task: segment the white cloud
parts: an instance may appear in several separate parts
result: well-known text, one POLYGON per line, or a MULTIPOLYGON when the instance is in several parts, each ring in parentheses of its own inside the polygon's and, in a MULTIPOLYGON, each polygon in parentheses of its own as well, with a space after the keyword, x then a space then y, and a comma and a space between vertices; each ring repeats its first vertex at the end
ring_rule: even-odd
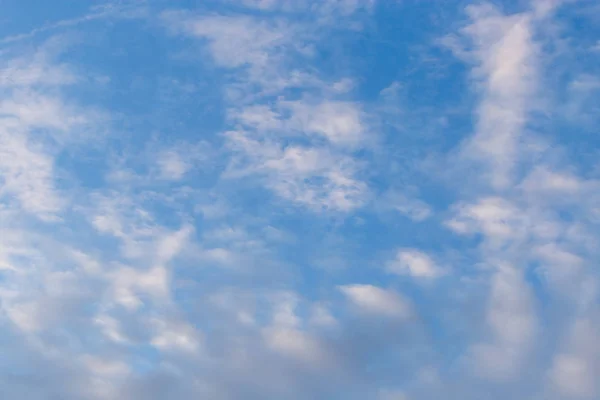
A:
POLYGON ((554 242, 550 242, 533 248, 533 256, 539 260, 541 264, 540 268, 546 278, 551 286, 561 291, 566 291, 565 295, 578 288, 580 283, 584 279, 584 268, 585 264, 584 259, 566 248, 554 242))
POLYGON ((477 132, 465 145, 463 150, 466 157, 488 165, 490 183, 496 188, 504 188, 513 183, 513 175, 522 150, 519 142, 527 123, 528 114, 533 108, 539 77, 539 47, 532 37, 535 35, 530 14, 503 15, 491 5, 468 6, 467 10, 473 22, 461 31, 471 41, 473 48, 468 52, 468 56, 475 64, 473 71, 476 87, 482 96, 477 112, 477 132))
POLYGON ((234 177, 241 172, 245 174, 254 171, 263 176, 265 185, 283 198, 297 203, 306 205, 316 210, 349 211, 362 205, 366 201, 367 185, 354 177, 356 166, 351 158, 333 153, 326 148, 312 147, 289 146, 283 149, 274 144, 266 144, 249 138, 242 132, 230 132, 226 135, 233 151, 239 150, 242 157, 247 156, 244 171, 230 171, 228 175, 234 177))
POLYGON ((27 88, 45 86, 57 86, 70 85, 76 83, 79 78, 71 68, 67 65, 53 62, 52 57, 52 53, 47 48, 43 48, 36 53, 28 57, 26 56, 17 57, 7 61, 4 68, 0 69, 0 86, 5 87, 27 88))
POLYGON ((462 205, 456 206, 456 212, 457 216, 447 222, 447 225, 456 232, 462 234, 470 234, 478 232, 482 232, 486 237, 495 242, 502 243, 508 240, 513 240, 526 234, 529 223, 529 216, 520 210, 508 201, 499 197, 482 198, 476 204, 462 205))
POLYGON ((597 376, 600 371, 600 349, 597 345, 599 328, 597 315, 592 312, 576 317, 567 334, 564 341, 554 358, 548 376, 551 388, 558 391, 562 396, 568 396, 569 398, 588 399, 596 398, 600 392, 597 376))
POLYGON ((311 325, 321 327, 337 327, 338 323, 337 319, 332 315, 329 309, 330 308, 323 304, 315 304, 312 308, 311 312, 310 323, 311 325))
POLYGON ((556 172, 544 167, 540 166, 534 169, 527 177, 522 184, 524 191, 533 192, 537 195, 563 195, 576 196, 583 188, 583 182, 573 174, 556 172))
POLYGON ((129 343, 130 341, 122 331, 120 321, 108 315, 100 315, 94 319, 94 323, 99 326, 102 331, 106 337, 113 341, 117 343, 129 343))
MULTIPOLYGON (((460 189, 429 200, 443 216, 446 198, 457 197, 446 224, 453 232, 474 238, 447 237, 449 231, 434 232, 436 220, 408 226, 401 214, 417 222, 432 217, 432 208, 416 194, 431 195, 385 159, 396 155, 395 148, 370 153, 377 134, 370 105, 352 98, 372 82, 318 73, 322 56, 315 57, 315 39, 333 47, 357 36, 343 34, 341 28, 374 3, 356 0, 307 1, 241 0, 227 8, 228 16, 165 13, 169 25, 205 44, 214 65, 204 69, 182 67, 195 78, 211 72, 224 81, 224 109, 214 108, 226 126, 221 149, 170 139, 190 132, 169 131, 168 140, 143 143, 137 132, 107 145, 136 149, 122 156, 103 187, 74 189, 60 163, 74 155, 69 147, 94 118, 74 100, 74 85, 90 81, 45 53, 11 60, 2 49, 0 125, 0 301, 0 385, 10 398, 107 400, 119 398, 299 399, 340 397, 403 400, 415 398, 477 398, 498 396, 590 400, 598 398, 600 362, 597 315, 597 223, 600 219, 598 182, 548 152, 523 163, 530 111, 536 107, 542 50, 538 27, 558 3, 552 0, 535 2, 533 11, 507 16, 490 6, 469 7, 472 24, 461 32, 473 45, 464 53, 475 67, 472 75, 481 96, 474 137, 464 145, 462 162, 474 159, 486 166, 463 178, 460 189), (441 276, 453 260, 411 248, 400 248, 386 271, 416 278, 401 280, 402 293, 389 288, 372 258, 382 248, 429 237, 461 264, 437 291, 422 291, 419 283, 441 276), (317 272, 309 266, 331 242, 327 235, 342 237, 331 256, 320 257, 346 267, 317 272), (199 178, 198 164, 214 154, 220 157, 206 179, 199 178), (276 198, 244 197, 248 186, 259 184, 276 198), (334 213, 300 215, 290 205, 334 213), (465 375, 455 359, 467 360, 475 373, 465 375), (365 206, 385 209, 385 222, 365 206), (334 286, 350 277, 366 284, 334 286), (473 178, 493 179, 492 185, 471 184, 473 178), (245 17, 236 17, 242 6, 255 8, 245 17), (403 190, 385 192, 391 180, 403 190), (547 298, 559 307, 537 306, 547 298), (341 29, 331 36, 324 23, 341 29), (371 202, 372 191, 385 194, 371 202)), ((136 112, 122 116, 125 128, 139 128, 136 112)), ((582 75, 569 90, 583 90, 595 82, 582 75)), ((395 102, 397 82, 380 93, 395 102)), ((168 117, 179 117, 188 110, 160 110, 168 117)), ((177 67, 164 72, 179 73, 180 60, 164 58, 177 67)), ((151 20, 158 5, 143 6, 151 20)), ((190 41, 172 42, 169 51, 190 41)), ((102 155, 112 151, 93 143, 102 155)), ((374 39, 360 34, 361 45, 374 39)), ((96 99, 85 90, 86 102, 96 99)))
POLYGON ((0 112, 6 125, 10 126, 16 124, 22 129, 28 130, 38 128, 52 129, 65 132, 77 125, 85 124, 87 121, 86 116, 81 114, 67 105, 59 97, 48 97, 38 93, 14 91, 11 99, 0 102, 0 112))
POLYGON ((402 191, 397 189, 392 189, 378 196, 375 200, 375 207, 380 210, 386 212, 392 210, 397 212, 416 222, 424 221, 432 216, 433 212, 430 206, 426 203, 408 192, 412 191, 406 188, 402 191))
POLYGON ((332 84, 332 90, 336 92, 337 93, 345 93, 349 92, 353 89, 355 88, 356 84, 352 79, 348 78, 344 78, 332 84))
POLYGON ((304 362, 307 362, 314 366, 319 367, 327 362, 327 356, 325 351, 318 342, 307 333, 293 328, 269 328, 264 331, 264 339, 270 348, 282 354, 304 362))
POLYGON ((121 255, 130 261, 144 261, 153 265, 162 265, 167 263, 180 253, 188 249, 188 241, 194 230, 190 223, 185 223, 177 230, 168 229, 159 224, 152 213, 142 207, 143 201, 136 196, 128 193, 110 192, 106 195, 97 194, 94 198, 92 205, 87 207, 88 214, 87 216, 91 224, 99 233, 117 238, 120 242, 121 255))
POLYGON ((122 376, 127 375, 130 371, 129 366, 122 361, 118 361, 103 359, 98 357, 90 356, 84 356, 83 359, 84 365, 89 369, 92 374, 102 376, 122 376))
POLYGON ((166 152, 160 156, 157 162, 160 170, 160 176, 165 179, 174 180, 178 180, 182 178, 190 169, 190 165, 178 154, 172 151, 166 152))
POLYGON ((402 249, 397 252, 395 259, 388 262, 386 267, 388 272, 400 275, 408 275, 417 278, 423 278, 427 279, 439 277, 443 272, 429 255, 421 251, 413 249, 402 249))
POLYGON ((297 315, 295 311, 299 301, 298 297, 294 293, 286 292, 278 293, 272 298, 273 306, 273 310, 272 325, 275 326, 285 328, 294 328, 301 325, 301 320, 297 315))
POLYGON ((425 203, 419 200, 415 199, 401 198, 397 198, 397 202, 393 206, 396 210, 402 214, 407 216, 413 220, 418 222, 423 221, 430 217, 432 214, 431 208, 425 203))
POLYGON ((232 317, 235 322, 243 326, 250 327, 254 327, 258 325, 257 316, 257 301, 255 293, 247 293, 231 288, 222 288, 209 296, 209 302, 215 305, 220 314, 226 318, 232 317))
POLYGON ((5 198, 10 195, 16 198, 24 210, 39 216, 44 219, 52 219, 64 204, 64 201, 54 188, 54 162, 52 157, 28 143, 26 138, 17 133, 6 128, 0 126, 0 169, 3 179, 0 185, 0 195, 5 198))
POLYGON ((144 302, 139 296, 145 294, 150 295, 151 299, 161 304, 169 299, 170 289, 168 271, 163 267, 158 266, 146 271, 141 271, 128 267, 122 267, 110 274, 109 278, 112 284, 112 300, 116 303, 124 307, 129 310, 137 310, 144 302))
MULTIPOLYGON (((584 127, 593 127, 597 117, 596 101, 596 97, 600 90, 600 79, 595 75, 587 73, 581 73, 572 79, 567 88, 566 98, 563 107, 561 107, 561 112, 572 124, 584 127)), ((600 50, 600 45, 597 49, 600 50)))
POLYGON ((230 114, 232 121, 243 124, 246 128, 252 128, 261 134, 273 136, 278 135, 284 135, 292 137, 306 137, 326 140, 336 147, 347 148, 365 147, 368 136, 365 114, 356 103, 346 101, 320 100, 307 99, 289 101, 283 100, 278 101, 274 106, 269 106, 260 104, 247 106, 239 110, 233 110, 230 114))
POLYGON ((356 103, 330 99, 329 85, 322 82, 310 68, 288 69, 288 63, 298 58, 310 60, 310 38, 314 37, 310 28, 278 20, 268 22, 260 17, 200 17, 187 14, 165 14, 166 23, 177 32, 208 40, 209 50, 217 65, 228 68, 242 68, 237 78, 228 83, 228 119, 233 128, 224 133, 227 148, 232 154, 231 162, 223 178, 245 178, 253 175, 266 187, 282 198, 319 211, 326 210, 347 212, 364 205, 369 188, 357 176, 360 169, 349 151, 364 147, 369 131, 364 114, 356 103), (299 98, 288 99, 285 90, 292 87, 306 94, 299 98), (273 95, 277 96, 276 103, 268 99, 273 95), (314 93, 322 95, 315 98, 314 93))
POLYGON ((100 356, 84 355, 80 361, 88 374, 84 391, 88 395, 100 399, 109 399, 118 396, 118 383, 122 382, 130 376, 131 372, 130 366, 122 360, 115 360, 100 356))
POLYGON ((560 6, 565 3, 573 0, 532 0, 532 6, 534 15, 538 18, 546 18, 560 6))
POLYGON ((56 45, 49 41, 32 54, 22 55, 12 58, 6 54, 0 54, 6 66, 0 70, 0 87, 3 91, 3 97, 0 103, 0 171, 2 178, 0 185, 0 197, 11 203, 11 196, 22 209, 47 221, 57 218, 57 214, 67 202, 64 196, 56 189, 55 178, 56 173, 55 158, 65 144, 76 137, 73 132, 75 128, 84 128, 95 118, 90 110, 86 110, 66 101, 61 91, 63 87, 77 82, 78 76, 67 66, 53 61, 55 50, 49 50, 56 45))
POLYGON ((514 379, 519 373, 524 363, 533 349, 534 340, 538 331, 537 320, 530 290, 523 278, 521 271, 507 265, 500 265, 492 280, 489 302, 486 312, 486 319, 491 335, 491 341, 475 345, 472 348, 475 363, 474 367, 477 374, 499 381, 514 379))
POLYGON ((158 238, 157 248, 156 252, 157 256, 157 263, 160 265, 168 262, 182 251, 188 242, 190 236, 194 230, 192 226, 186 225, 179 230, 173 233, 168 233, 163 236, 158 238))
POLYGON ((264 184, 285 199, 319 210, 324 208, 335 211, 348 211, 358 207, 364 203, 368 189, 365 183, 356 178, 358 167, 352 157, 337 149, 321 144, 311 146, 290 144, 286 146, 279 142, 287 136, 321 136, 330 141, 333 146, 354 147, 360 144, 364 129, 357 110, 352 105, 343 103, 334 103, 311 105, 304 102, 281 103, 281 108, 277 110, 263 106, 252 106, 232 115, 235 121, 242 123, 253 130, 239 130, 226 133, 228 147, 233 150, 235 170, 230 170, 227 176, 235 176, 241 172, 245 175, 253 171, 264 177, 264 184), (281 116, 291 112, 289 117, 281 116))
POLYGON ((308 205, 318 210, 323 208, 334 211, 349 211, 361 205, 364 201, 367 186, 362 182, 356 180, 353 176, 351 160, 335 157, 328 152, 311 149, 305 150, 300 148, 288 149, 282 154, 282 158, 273 160, 266 166, 276 172, 277 179, 266 183, 281 196, 299 203, 308 205))
MULTIPOLYGON (((475 374, 497 382, 519 381, 524 370, 533 366, 541 350, 537 339, 546 335, 541 329, 533 286, 525 276, 534 272, 542 281, 540 285, 565 302, 581 308, 589 307, 595 284, 584 285, 586 266, 583 235, 574 240, 567 233, 580 224, 560 215, 567 205, 575 220, 591 216, 587 198, 595 198, 595 183, 581 178, 552 148, 553 144, 536 145, 537 158, 526 159, 531 141, 548 139, 532 139, 532 111, 539 109, 542 80, 543 41, 540 37, 541 27, 559 2, 537 2, 531 12, 504 16, 490 4, 468 8, 473 23, 461 32, 470 38, 472 47, 459 49, 458 56, 474 64, 472 72, 480 97, 475 134, 462 147, 465 168, 473 168, 473 159, 487 167, 484 171, 476 173, 475 178, 482 180, 467 194, 475 199, 459 203, 452 208, 453 217, 445 224, 457 234, 479 234, 483 242, 477 247, 480 266, 492 274, 484 324, 480 329, 483 340, 470 346, 470 359, 475 374), (530 269, 532 261, 541 264, 535 271, 530 269)), ((589 383, 590 360, 568 347, 556 357, 549 374, 551 382, 547 398, 591 398, 592 388, 589 383)), ((562 325, 568 321, 557 316, 562 325)))
POLYGON ((410 306, 399 294, 393 291, 380 288, 372 285, 364 284, 356 284, 352 285, 340 286, 339 289, 353 304, 358 310, 367 314, 371 314, 384 316, 401 318, 403 319, 409 317, 411 313, 410 306))
POLYGON ((308 11, 319 16, 321 22, 334 22, 336 17, 340 17, 349 16, 358 11, 363 10, 370 10, 375 3, 375 0, 326 0, 316 1, 308 0, 303 2, 299 2, 294 0, 228 0, 232 3, 242 5, 246 7, 253 8, 265 11, 276 11, 291 12, 308 11))
POLYGON ((551 373, 551 379, 553 383, 563 395, 578 398, 591 398, 595 392, 596 381, 596 377, 587 361, 583 358, 575 355, 565 354, 561 354, 555 357, 551 373))
MULTIPOLYGON (((9 319, 22 331, 26 333, 33 333, 42 329, 41 318, 41 312, 39 305, 35 302, 22 302, 13 305, 7 304, 3 307, 9 319)), ((6 293, 3 293, 3 296, 6 302, 6 293)))
POLYGON ((176 321, 172 320, 154 319, 151 324, 154 328, 154 333, 150 343, 157 348, 163 351, 181 351, 191 353, 195 353, 199 351, 203 340, 201 334, 193 327, 186 323, 176 321))
POLYGON ((281 46, 289 43, 292 32, 289 26, 264 21, 259 22, 248 16, 213 16, 207 17, 190 15, 178 12, 171 12, 163 15, 169 27, 176 31, 182 31, 187 34, 208 40, 211 53, 217 63, 222 66, 232 68, 247 66, 255 68, 266 68, 269 63, 276 62, 275 58, 281 46))
POLYGON ((361 112, 355 104, 343 102, 333 102, 329 101, 314 105, 298 102, 294 102, 289 104, 290 111, 292 112, 291 123, 298 126, 298 128, 306 134, 316 134, 322 136, 335 145, 355 147, 359 145, 364 145, 365 135, 366 128, 361 120, 362 119, 361 112))

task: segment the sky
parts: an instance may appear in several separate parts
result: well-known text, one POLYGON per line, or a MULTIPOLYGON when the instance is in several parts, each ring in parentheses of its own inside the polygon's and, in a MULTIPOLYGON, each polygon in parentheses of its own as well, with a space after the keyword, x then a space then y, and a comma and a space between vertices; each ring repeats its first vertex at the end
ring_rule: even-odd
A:
POLYGON ((600 4, 590 0, 439 1, 395 0, 150 0, 144 1, 0 0, 0 399, 55 400, 202 399, 219 400, 504 400, 592 400, 600 398, 600 100, 600 4))

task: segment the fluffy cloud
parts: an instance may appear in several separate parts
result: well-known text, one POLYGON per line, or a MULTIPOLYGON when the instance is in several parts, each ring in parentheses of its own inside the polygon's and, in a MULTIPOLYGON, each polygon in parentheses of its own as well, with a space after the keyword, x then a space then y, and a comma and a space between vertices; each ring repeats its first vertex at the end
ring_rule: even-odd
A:
POLYGON ((402 318, 407 318, 410 314, 410 307, 404 299, 400 295, 389 290, 382 289, 372 285, 360 284, 341 286, 339 289, 351 302, 359 311, 369 314, 388 316, 402 318))
POLYGON ((431 258, 431 257, 421 251, 410 249, 402 249, 397 252, 396 258, 387 264, 387 270, 392 273, 400 275, 409 275, 418 278, 434 278, 439 276, 443 273, 431 258))

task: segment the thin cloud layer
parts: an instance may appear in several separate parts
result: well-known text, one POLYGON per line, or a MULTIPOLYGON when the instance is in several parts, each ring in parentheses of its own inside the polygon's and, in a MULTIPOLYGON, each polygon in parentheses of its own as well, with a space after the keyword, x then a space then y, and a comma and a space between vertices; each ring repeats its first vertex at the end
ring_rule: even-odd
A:
POLYGON ((26 19, 9 0, 0 50, 0 397, 40 400, 185 399, 376 399, 385 400, 472 399, 591 400, 600 397, 600 357, 599 258, 600 186, 596 132, 599 62, 597 27, 598 10, 585 1, 545 1, 431 5, 402 2, 339 0, 297 2, 284 0, 233 0, 227 1, 107 4, 92 9, 59 3, 26 19))

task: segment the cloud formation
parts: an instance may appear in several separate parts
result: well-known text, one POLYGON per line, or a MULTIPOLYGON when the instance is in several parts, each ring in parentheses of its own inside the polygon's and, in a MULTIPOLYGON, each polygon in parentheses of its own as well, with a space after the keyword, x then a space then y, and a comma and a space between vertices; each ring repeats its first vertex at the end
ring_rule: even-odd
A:
POLYGON ((185 399, 346 399, 419 400, 450 398, 593 400, 600 395, 599 235, 600 185, 595 134, 599 68, 593 9, 586 2, 546 1, 429 5, 367 1, 211 0, 191 7, 186 1, 107 4, 87 10, 58 2, 51 14, 26 21, 9 6, 0 52, 0 397, 40 400, 185 399))

